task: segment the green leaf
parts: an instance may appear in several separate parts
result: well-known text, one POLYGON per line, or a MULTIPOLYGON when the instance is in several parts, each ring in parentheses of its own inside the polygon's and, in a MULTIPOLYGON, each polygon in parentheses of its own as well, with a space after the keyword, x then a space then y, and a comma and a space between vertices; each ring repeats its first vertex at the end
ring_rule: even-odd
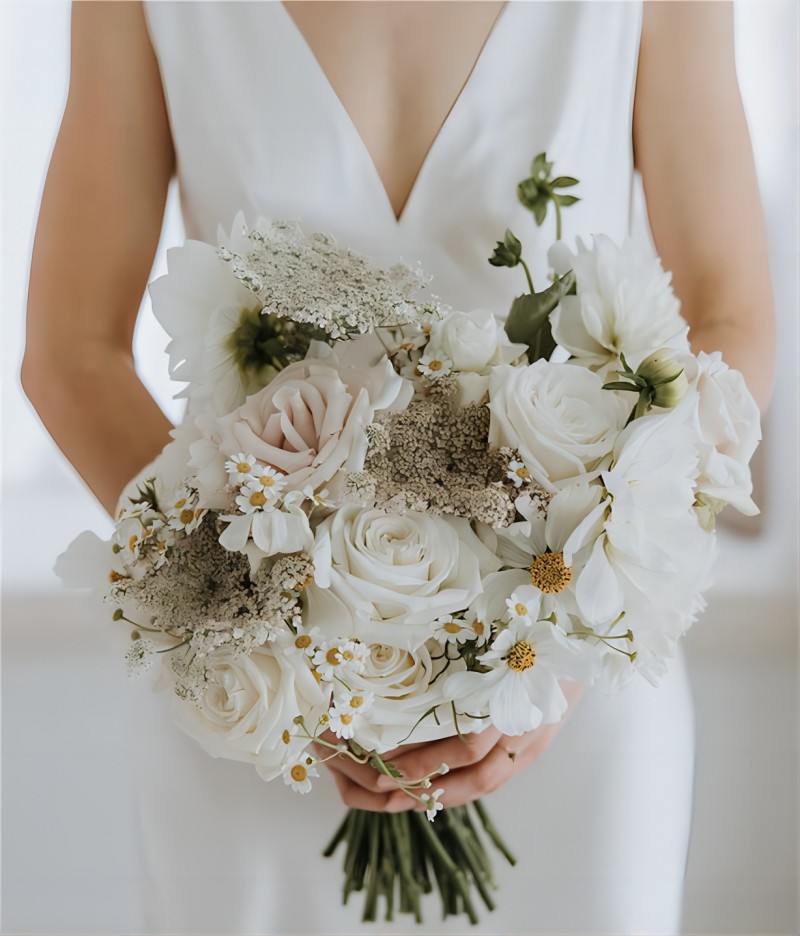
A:
POLYGON ((581 200, 577 196, 567 195, 554 194, 553 198, 557 203, 563 207, 567 207, 581 200))
POLYGON ((526 344, 529 363, 542 359, 549 359, 556 346, 550 325, 549 316, 574 283, 574 275, 570 272, 544 291, 536 294, 524 294, 514 299, 505 324, 506 333, 512 342, 526 344))
POLYGON ((507 229, 503 241, 498 241, 493 254, 489 259, 489 263, 494 266, 499 266, 514 267, 519 264, 521 255, 522 247, 521 243, 509 229, 507 229))
POLYGON ((561 188, 573 186, 579 184, 579 180, 573 177, 565 176, 559 176, 550 183, 553 188, 561 188))
POLYGON ((602 389, 613 390, 620 390, 633 391, 638 393, 640 389, 636 384, 619 381, 613 381, 615 382, 610 382, 603 385, 602 389))
POLYGON ((537 225, 541 226, 544 222, 547 212, 547 199, 543 198, 538 199, 530 206, 534 216, 537 225))
POLYGON ((510 229, 506 229, 504 240, 505 245, 511 253, 513 255, 518 259, 521 257, 522 247, 521 242, 513 233, 510 229))

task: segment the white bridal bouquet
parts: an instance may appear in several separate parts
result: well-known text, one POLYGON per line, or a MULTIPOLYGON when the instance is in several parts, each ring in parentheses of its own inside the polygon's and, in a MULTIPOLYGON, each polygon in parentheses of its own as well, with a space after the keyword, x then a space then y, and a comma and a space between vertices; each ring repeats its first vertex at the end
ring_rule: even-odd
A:
POLYGON ((552 165, 541 153, 517 193, 540 225, 553 203, 557 222, 550 285, 537 294, 518 239, 508 230, 489 261, 496 266, 523 267, 529 290, 514 301, 503 329, 490 310, 455 311, 419 297, 428 280, 406 264, 382 270, 323 234, 306 234, 296 222, 237 223, 221 247, 193 241, 168 251, 169 273, 150 285, 154 312, 169 334, 170 373, 186 385, 187 415, 160 456, 125 492, 110 542, 84 532, 58 560, 57 570, 68 586, 90 586, 132 634, 126 657, 131 675, 157 665, 160 684, 171 687, 176 721, 212 755, 249 762, 266 781, 278 777, 302 795, 310 790, 321 760, 347 756, 387 774, 424 809, 391 815, 350 811, 327 851, 346 841, 345 892, 366 889, 365 920, 375 920, 379 897, 420 919, 420 895, 438 885, 446 913, 474 913, 472 886, 490 907, 491 870, 480 829, 512 860, 480 804, 443 810, 435 777, 404 777, 384 755, 400 745, 495 728, 513 736, 559 720, 568 706, 560 681, 599 682, 611 692, 639 675, 656 684, 685 631, 701 609, 715 550, 714 517, 726 503, 754 514, 748 463, 760 437, 758 411, 740 375, 714 354, 691 353, 678 301, 658 260, 631 240, 618 245, 601 234, 572 252, 561 238, 561 210, 578 199, 558 191, 577 184, 571 177, 552 177, 552 165))

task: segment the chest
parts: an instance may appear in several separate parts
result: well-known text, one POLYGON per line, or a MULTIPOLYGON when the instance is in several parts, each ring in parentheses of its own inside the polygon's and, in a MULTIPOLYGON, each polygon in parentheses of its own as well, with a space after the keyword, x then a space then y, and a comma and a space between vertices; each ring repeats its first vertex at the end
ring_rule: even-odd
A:
POLYGON ((283 5, 334 93, 338 97, 375 164, 396 217, 400 216, 426 155, 465 86, 505 5, 501 0, 480 0, 476 2, 415 2, 411 0, 391 0, 387 2, 342 2, 327 0, 304 0, 283 5))

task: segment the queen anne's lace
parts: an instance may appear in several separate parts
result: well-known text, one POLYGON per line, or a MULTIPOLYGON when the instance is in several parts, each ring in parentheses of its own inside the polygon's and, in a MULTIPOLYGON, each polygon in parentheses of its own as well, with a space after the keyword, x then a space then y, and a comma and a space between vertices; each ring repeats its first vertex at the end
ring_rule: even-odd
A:
POLYGON ((229 263, 234 275, 259 298, 266 312, 321 328, 334 339, 346 338, 354 333, 365 333, 375 327, 409 324, 418 321, 424 309, 412 299, 412 293, 426 285, 428 279, 421 271, 401 262, 383 270, 373 267, 365 257, 351 250, 339 247, 332 236, 319 233, 308 235, 294 221, 275 221, 265 230, 244 232, 251 245, 251 250, 239 252, 223 247, 219 249, 219 258, 229 263))

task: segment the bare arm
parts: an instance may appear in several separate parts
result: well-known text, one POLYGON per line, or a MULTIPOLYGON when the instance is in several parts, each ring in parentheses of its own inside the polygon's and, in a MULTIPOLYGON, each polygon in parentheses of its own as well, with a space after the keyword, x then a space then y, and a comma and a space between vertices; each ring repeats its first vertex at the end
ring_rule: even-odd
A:
POLYGON ((29 289, 26 349, 22 367, 23 387, 51 436, 110 513, 127 481, 167 443, 171 425, 136 376, 132 354, 133 328, 159 239, 167 191, 174 168, 174 154, 158 67, 147 33, 141 3, 94 2, 73 4, 70 88, 66 108, 47 175, 34 242, 29 289))
POLYGON ((673 272, 673 284, 691 328, 690 337, 694 352, 720 350, 728 363, 742 371, 762 410, 766 407, 772 388, 775 338, 774 314, 766 234, 751 146, 735 73, 732 4, 716 2, 646 2, 645 6, 634 114, 635 162, 641 171, 654 240, 665 267, 673 272))

